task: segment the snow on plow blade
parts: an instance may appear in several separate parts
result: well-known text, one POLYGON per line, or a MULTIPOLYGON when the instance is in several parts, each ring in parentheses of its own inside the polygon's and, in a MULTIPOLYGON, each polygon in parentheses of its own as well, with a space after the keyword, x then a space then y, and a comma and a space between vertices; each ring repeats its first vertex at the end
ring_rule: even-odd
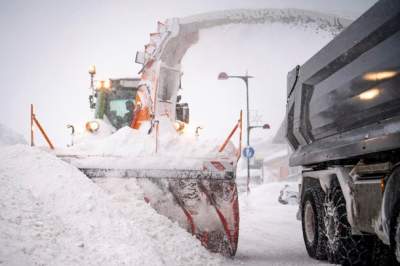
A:
POLYGON ((238 197, 235 179, 235 171, 227 169, 221 162, 212 161, 204 163, 203 170, 161 169, 110 169, 88 168, 78 168, 90 178, 114 177, 129 178, 135 178, 142 189, 144 194, 144 200, 148 203, 159 213, 178 223, 182 227, 197 237, 206 248, 213 252, 217 252, 227 256, 234 256, 237 250, 239 226, 239 214, 238 197))

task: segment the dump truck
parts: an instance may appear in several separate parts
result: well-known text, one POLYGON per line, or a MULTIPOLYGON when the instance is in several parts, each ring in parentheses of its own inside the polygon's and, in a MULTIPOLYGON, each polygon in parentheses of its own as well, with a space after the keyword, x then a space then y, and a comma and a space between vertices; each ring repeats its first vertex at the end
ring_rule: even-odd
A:
POLYGON ((380 0, 306 62, 288 73, 287 84, 286 135, 293 152, 290 158, 290 166, 302 166, 298 219, 301 219, 305 247, 310 257, 344 265, 393 265, 400 261, 400 0, 380 0))

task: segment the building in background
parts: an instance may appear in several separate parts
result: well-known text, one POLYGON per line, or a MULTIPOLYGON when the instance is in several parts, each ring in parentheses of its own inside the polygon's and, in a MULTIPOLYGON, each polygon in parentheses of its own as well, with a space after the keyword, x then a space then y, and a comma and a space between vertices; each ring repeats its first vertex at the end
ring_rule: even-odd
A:
MULTIPOLYGON (((285 131, 286 125, 284 120, 280 127, 275 135, 272 139, 268 140, 254 140, 252 145, 253 145, 256 151, 255 157, 251 163, 251 169, 263 169, 258 171, 260 172, 263 182, 283 181, 290 180, 296 181, 301 171, 301 167, 289 167, 289 158, 291 153, 291 149, 286 140, 285 135, 285 131), (259 165, 262 160, 262 166, 259 165)), ((253 173, 256 175, 259 173, 255 172, 253 173)))

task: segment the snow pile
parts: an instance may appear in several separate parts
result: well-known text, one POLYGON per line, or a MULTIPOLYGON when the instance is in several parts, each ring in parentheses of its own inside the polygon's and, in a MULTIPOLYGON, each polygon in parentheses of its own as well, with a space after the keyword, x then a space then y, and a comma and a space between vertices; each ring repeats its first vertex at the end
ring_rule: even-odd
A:
POLYGON ((21 135, 17 133, 5 126, 1 124, 0 125, 0 146, 12 145, 19 144, 26 144, 26 140, 21 135))
POLYGON ((120 129, 113 134, 103 138, 90 137, 71 147, 62 149, 61 147, 55 151, 57 155, 65 156, 72 155, 81 157, 72 163, 79 167, 84 167, 131 168, 176 169, 202 169, 202 162, 208 158, 225 158, 235 160, 235 146, 230 142, 222 153, 218 152, 219 147, 222 143, 224 139, 198 139, 193 136, 189 136, 185 134, 179 136, 169 119, 160 120, 158 143, 157 153, 156 150, 156 136, 155 130, 150 134, 148 134, 149 124, 143 124, 139 130, 133 129, 129 127, 124 127, 120 129))
MULTIPOLYGON (((101 119, 96 119, 89 121, 92 123, 97 123, 99 126, 100 130, 97 131, 92 133, 87 130, 83 130, 82 132, 75 133, 73 137, 73 142, 75 143, 79 143, 86 140, 89 136, 92 139, 101 139, 105 137, 110 135, 116 131, 109 121, 107 121, 105 116, 105 120, 101 119)), ((87 126, 85 125, 86 126, 82 128, 84 128, 87 126)))
POLYGON ((121 203, 112 198, 75 168, 65 163, 48 153, 23 145, 0 147, 0 262, 9 265, 202 265, 210 265, 222 263, 220 257, 207 252, 194 237, 166 218, 159 215, 143 201, 132 198, 121 209, 121 203))
MULTIPOLYGON (((140 130, 136 130, 129 127, 124 127, 120 129, 113 134, 102 138, 91 138, 90 136, 73 147, 61 151, 77 154, 97 155, 118 156, 143 156, 155 154, 156 142, 155 132, 148 134, 150 126, 147 122, 141 126, 140 130)), ((164 120, 160 120, 160 125, 158 143, 158 149, 157 153, 167 156, 203 157, 211 156, 217 152, 218 146, 216 140, 199 140, 194 137, 190 137, 185 135, 178 135, 171 122, 168 119, 164 120)), ((232 146, 229 146, 225 155, 227 155, 231 152, 232 146)))

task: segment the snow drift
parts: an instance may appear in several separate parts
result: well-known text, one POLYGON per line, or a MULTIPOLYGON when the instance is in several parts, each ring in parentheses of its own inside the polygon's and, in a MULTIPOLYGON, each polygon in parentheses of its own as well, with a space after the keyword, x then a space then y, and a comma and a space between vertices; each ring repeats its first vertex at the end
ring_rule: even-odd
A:
POLYGON ((204 160, 218 158, 225 159, 236 160, 236 149, 233 143, 229 142, 223 152, 218 152, 219 146, 223 143, 223 139, 197 139, 193 135, 183 134, 178 134, 168 118, 164 118, 159 121, 160 127, 160 135, 158 141, 158 149, 156 153, 156 138, 155 134, 148 134, 149 124, 143 124, 139 131, 128 127, 123 127, 111 135, 102 137, 92 136, 87 136, 81 139, 80 143, 68 148, 57 148, 55 152, 58 156, 65 157, 69 156, 68 160, 78 167, 104 168, 119 169, 129 168, 142 169, 202 169, 204 160))
MULTIPOLYGON (((0 148, 0 247, 0 261, 8 265, 134 265, 203 265, 220 263, 220 258, 207 252, 198 241, 177 225, 159 215, 143 201, 135 198, 130 198, 129 202, 122 203, 111 197, 75 168, 47 153, 24 145, 14 145, 0 148)), ((132 192, 136 191, 133 183, 129 185, 132 192)))
POLYGON ((26 140, 24 139, 22 135, 18 134, 4 125, 2 124, 0 124, 0 146, 12 145, 19 144, 26 144, 26 140))

